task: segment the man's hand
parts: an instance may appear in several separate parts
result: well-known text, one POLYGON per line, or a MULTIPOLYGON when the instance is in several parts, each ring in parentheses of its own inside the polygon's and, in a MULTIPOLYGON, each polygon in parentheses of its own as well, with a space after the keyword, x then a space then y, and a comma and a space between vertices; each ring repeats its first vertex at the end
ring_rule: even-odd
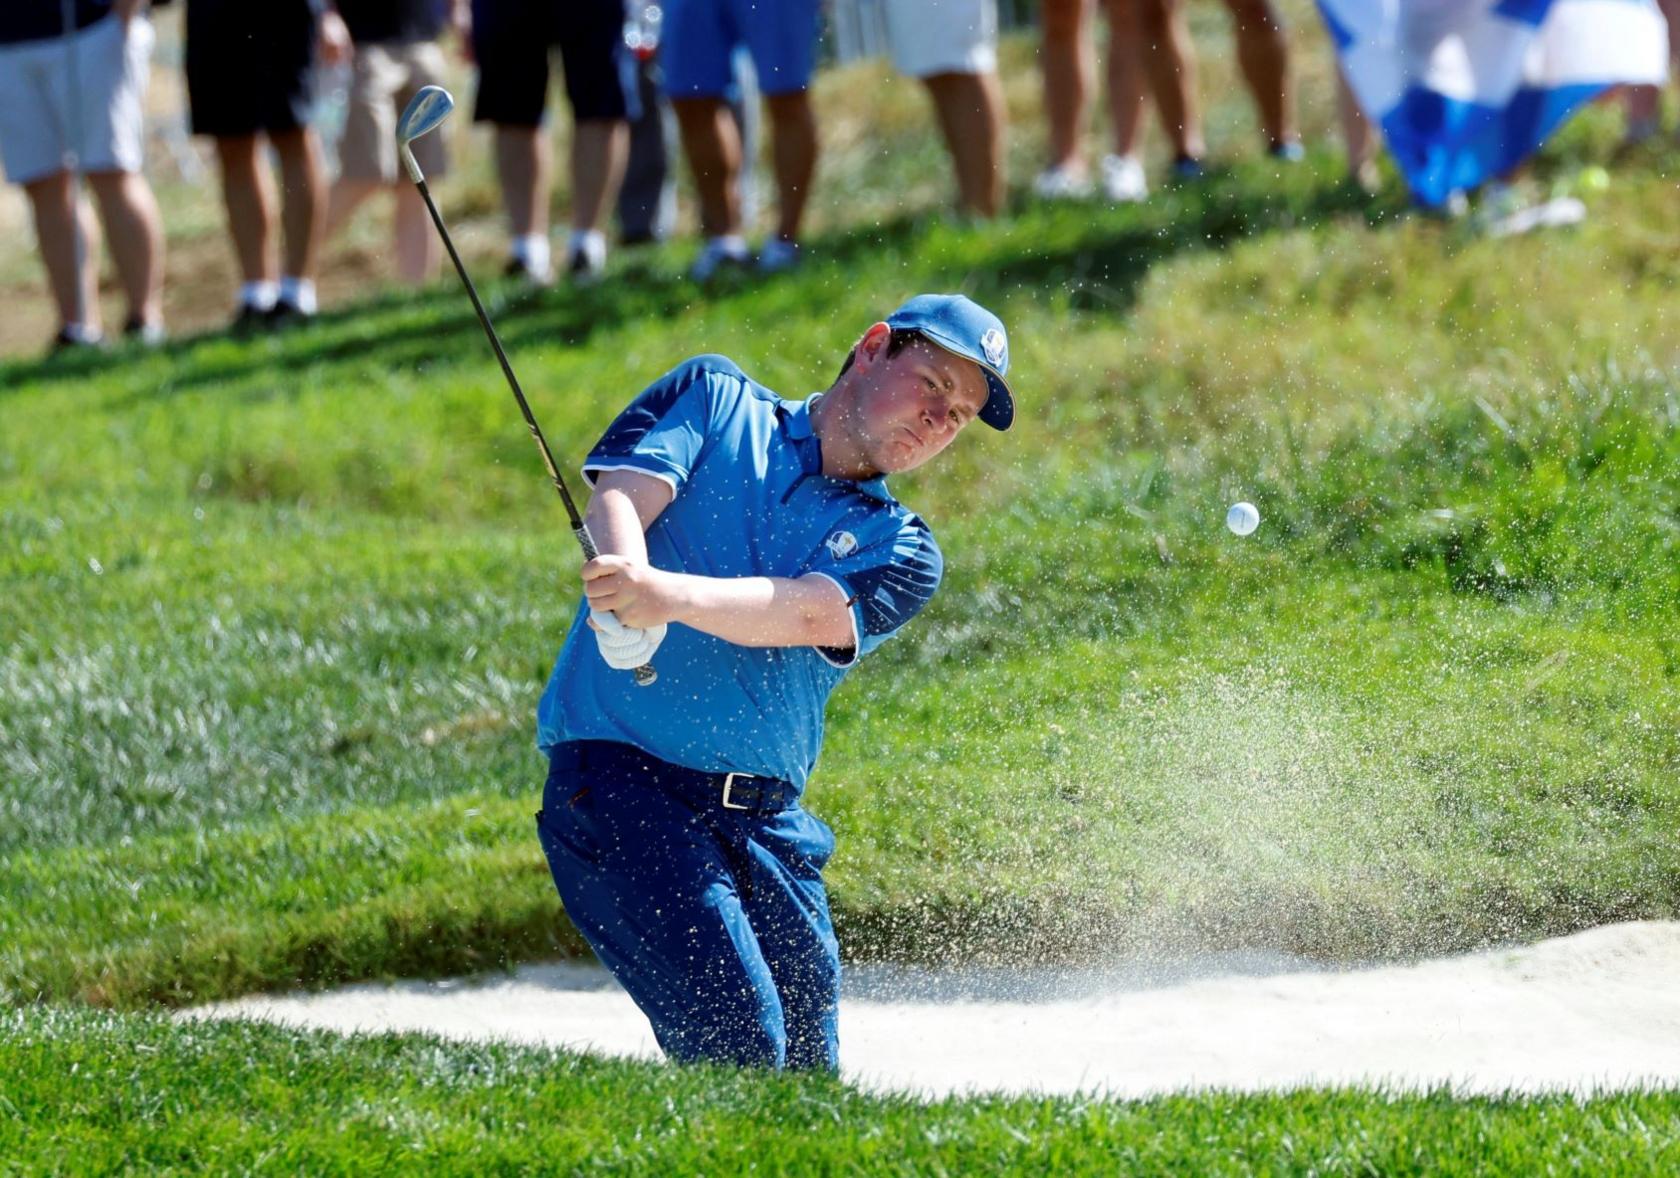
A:
POLYGON ((321 62, 328 67, 337 66, 348 62, 353 54, 352 39, 346 24, 335 8, 329 6, 319 19, 317 34, 318 50, 321 62))
POLYGON ((470 0, 456 0, 451 6, 449 24, 455 35, 461 60, 466 64, 475 65, 472 36, 473 28, 470 0))
POLYGON ((663 624, 646 629, 627 627, 612 614, 592 610, 588 624, 594 632, 604 661, 616 670, 632 670, 649 663, 667 633, 667 626, 663 624))
POLYGON ((682 577, 655 568, 645 562, 618 555, 604 554, 584 564, 581 573, 589 605, 596 614, 610 612, 627 627, 646 630, 675 620, 683 604, 682 577))

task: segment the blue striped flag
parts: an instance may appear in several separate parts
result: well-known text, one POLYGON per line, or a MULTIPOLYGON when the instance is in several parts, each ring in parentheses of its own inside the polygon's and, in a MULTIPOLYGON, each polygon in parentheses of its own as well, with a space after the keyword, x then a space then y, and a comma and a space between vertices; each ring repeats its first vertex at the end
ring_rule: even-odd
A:
POLYGON ((1417 200, 1434 207, 1445 203, 1454 192, 1471 190, 1519 165, 1579 106, 1613 84, 1664 82, 1667 70, 1666 26, 1654 0, 1318 0, 1348 81, 1368 116, 1381 126, 1389 148, 1417 200))

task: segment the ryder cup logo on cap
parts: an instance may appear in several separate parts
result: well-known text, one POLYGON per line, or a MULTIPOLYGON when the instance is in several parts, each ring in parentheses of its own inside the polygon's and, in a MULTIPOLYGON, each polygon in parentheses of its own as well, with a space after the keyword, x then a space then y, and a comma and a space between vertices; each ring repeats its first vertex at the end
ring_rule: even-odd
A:
POLYGON ((923 294, 909 300, 888 318, 887 323, 892 329, 916 331, 936 345, 980 366, 986 378, 989 394, 978 414, 978 418, 994 429, 1005 430, 1012 424, 1015 409, 1012 393, 1004 379, 1008 366, 1008 343, 1003 324, 994 314, 962 295, 946 294, 923 294))

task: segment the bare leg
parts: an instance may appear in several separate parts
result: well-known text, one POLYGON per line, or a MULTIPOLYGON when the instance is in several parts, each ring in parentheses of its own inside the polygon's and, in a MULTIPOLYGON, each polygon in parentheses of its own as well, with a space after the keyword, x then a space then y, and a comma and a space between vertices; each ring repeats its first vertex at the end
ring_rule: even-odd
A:
POLYGON ((341 232, 359 207, 370 197, 386 186, 381 181, 340 176, 332 185, 329 194, 325 223, 325 237, 329 241, 341 232))
POLYGON ((311 127, 272 134, 271 139, 279 156, 283 195, 282 212, 285 246, 283 272, 287 275, 312 281, 317 276, 326 220, 328 193, 319 139, 311 127))
POLYGON ((766 96, 766 103, 772 128, 773 161, 778 190, 778 216, 777 237, 785 241, 796 241, 815 171, 817 155, 817 133, 814 113, 806 90, 792 93, 766 96))
MULTIPOLYGON (((1625 143, 1631 145, 1641 142, 1657 132, 1661 122, 1661 87, 1640 85, 1628 87, 1625 102, 1628 122, 1625 143)), ((1672 77, 1675 66, 1680 65, 1680 0, 1659 0, 1659 5, 1667 23, 1672 77)))
POLYGON ((1114 138, 1114 154, 1124 157, 1134 156, 1139 147, 1145 105, 1146 73, 1144 61, 1143 30, 1140 20, 1139 0, 1107 0, 1109 24, 1109 40, 1106 70, 1110 119, 1114 138))
POLYGON ((277 281, 280 275, 274 242, 274 199, 271 180, 261 163, 260 141, 257 136, 217 137, 216 144, 222 175, 224 204, 242 278, 244 282, 277 281))
POLYGON ((623 177, 629 149, 629 126, 626 120, 589 120, 578 122, 574 129, 570 161, 572 196, 571 224, 574 230, 600 229, 605 211, 613 206, 623 177))
POLYGON ((496 163, 511 234, 516 238, 531 235, 546 235, 549 229, 548 204, 552 172, 552 149, 544 126, 498 125, 496 129, 496 163))
POLYGON ((1376 140, 1375 131, 1338 66, 1337 75, 1337 97, 1338 117, 1346 150, 1349 179, 1373 193, 1381 183, 1374 159, 1376 140))
POLYGON ((708 238, 741 233, 740 199, 737 184, 741 163, 740 133, 721 99, 698 98, 673 100, 683 143, 696 186, 702 230, 708 238))
POLYGON ((98 232, 90 211, 79 198, 70 172, 62 171, 24 185, 31 206, 42 260, 62 327, 78 322, 85 328, 96 333, 101 325, 97 296, 97 274, 98 232), (77 273, 75 237, 79 224, 83 242, 81 269, 77 273))
POLYGON ((151 189, 142 174, 115 171, 89 174, 88 179, 97 199, 113 259, 126 296, 129 320, 147 324, 161 324, 164 244, 159 212, 151 189))
POLYGON ((441 240, 434 229, 424 202, 415 186, 405 182, 395 184, 395 249, 398 274, 404 282, 412 284, 428 282, 437 277, 443 256, 441 240))
POLYGON ((1000 84, 995 73, 944 73, 923 78, 935 106, 945 140, 952 157, 958 188, 958 208, 967 213, 990 219, 1001 211, 1004 192, 1003 146, 1005 117, 1000 84))
POLYGON ((1088 109, 1094 71, 1088 0, 1044 0, 1042 13, 1043 37, 1041 52, 1044 86, 1044 102, 1048 127, 1048 168, 1083 177, 1087 169, 1081 153, 1081 138, 1088 109))
POLYGON ((1141 19, 1143 53, 1162 126, 1178 158, 1202 158, 1206 153, 1197 99, 1197 65, 1181 0, 1138 0, 1141 19))
POLYGON ((1281 18, 1269 0, 1224 0, 1234 18, 1239 63, 1254 100, 1269 147, 1274 148, 1299 140, 1290 94, 1288 48, 1281 18))

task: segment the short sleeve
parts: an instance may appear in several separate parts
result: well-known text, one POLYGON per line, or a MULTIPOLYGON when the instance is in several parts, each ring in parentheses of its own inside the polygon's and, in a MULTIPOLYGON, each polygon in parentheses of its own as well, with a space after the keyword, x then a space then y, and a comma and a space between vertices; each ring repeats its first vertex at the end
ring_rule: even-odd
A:
POLYGON ((856 641, 851 648, 817 648, 822 657, 837 666, 848 666, 877 647, 912 618, 927 604, 941 581, 944 560, 930 530, 917 516, 907 515, 896 533, 877 543, 816 565, 809 571, 836 581, 850 602, 856 641))
POLYGON ((585 476, 592 486, 601 473, 629 468, 658 477, 678 492, 693 470, 715 416, 718 385, 741 379, 733 364, 722 357, 699 357, 685 362, 649 386, 622 411, 592 449, 583 467, 585 476))

